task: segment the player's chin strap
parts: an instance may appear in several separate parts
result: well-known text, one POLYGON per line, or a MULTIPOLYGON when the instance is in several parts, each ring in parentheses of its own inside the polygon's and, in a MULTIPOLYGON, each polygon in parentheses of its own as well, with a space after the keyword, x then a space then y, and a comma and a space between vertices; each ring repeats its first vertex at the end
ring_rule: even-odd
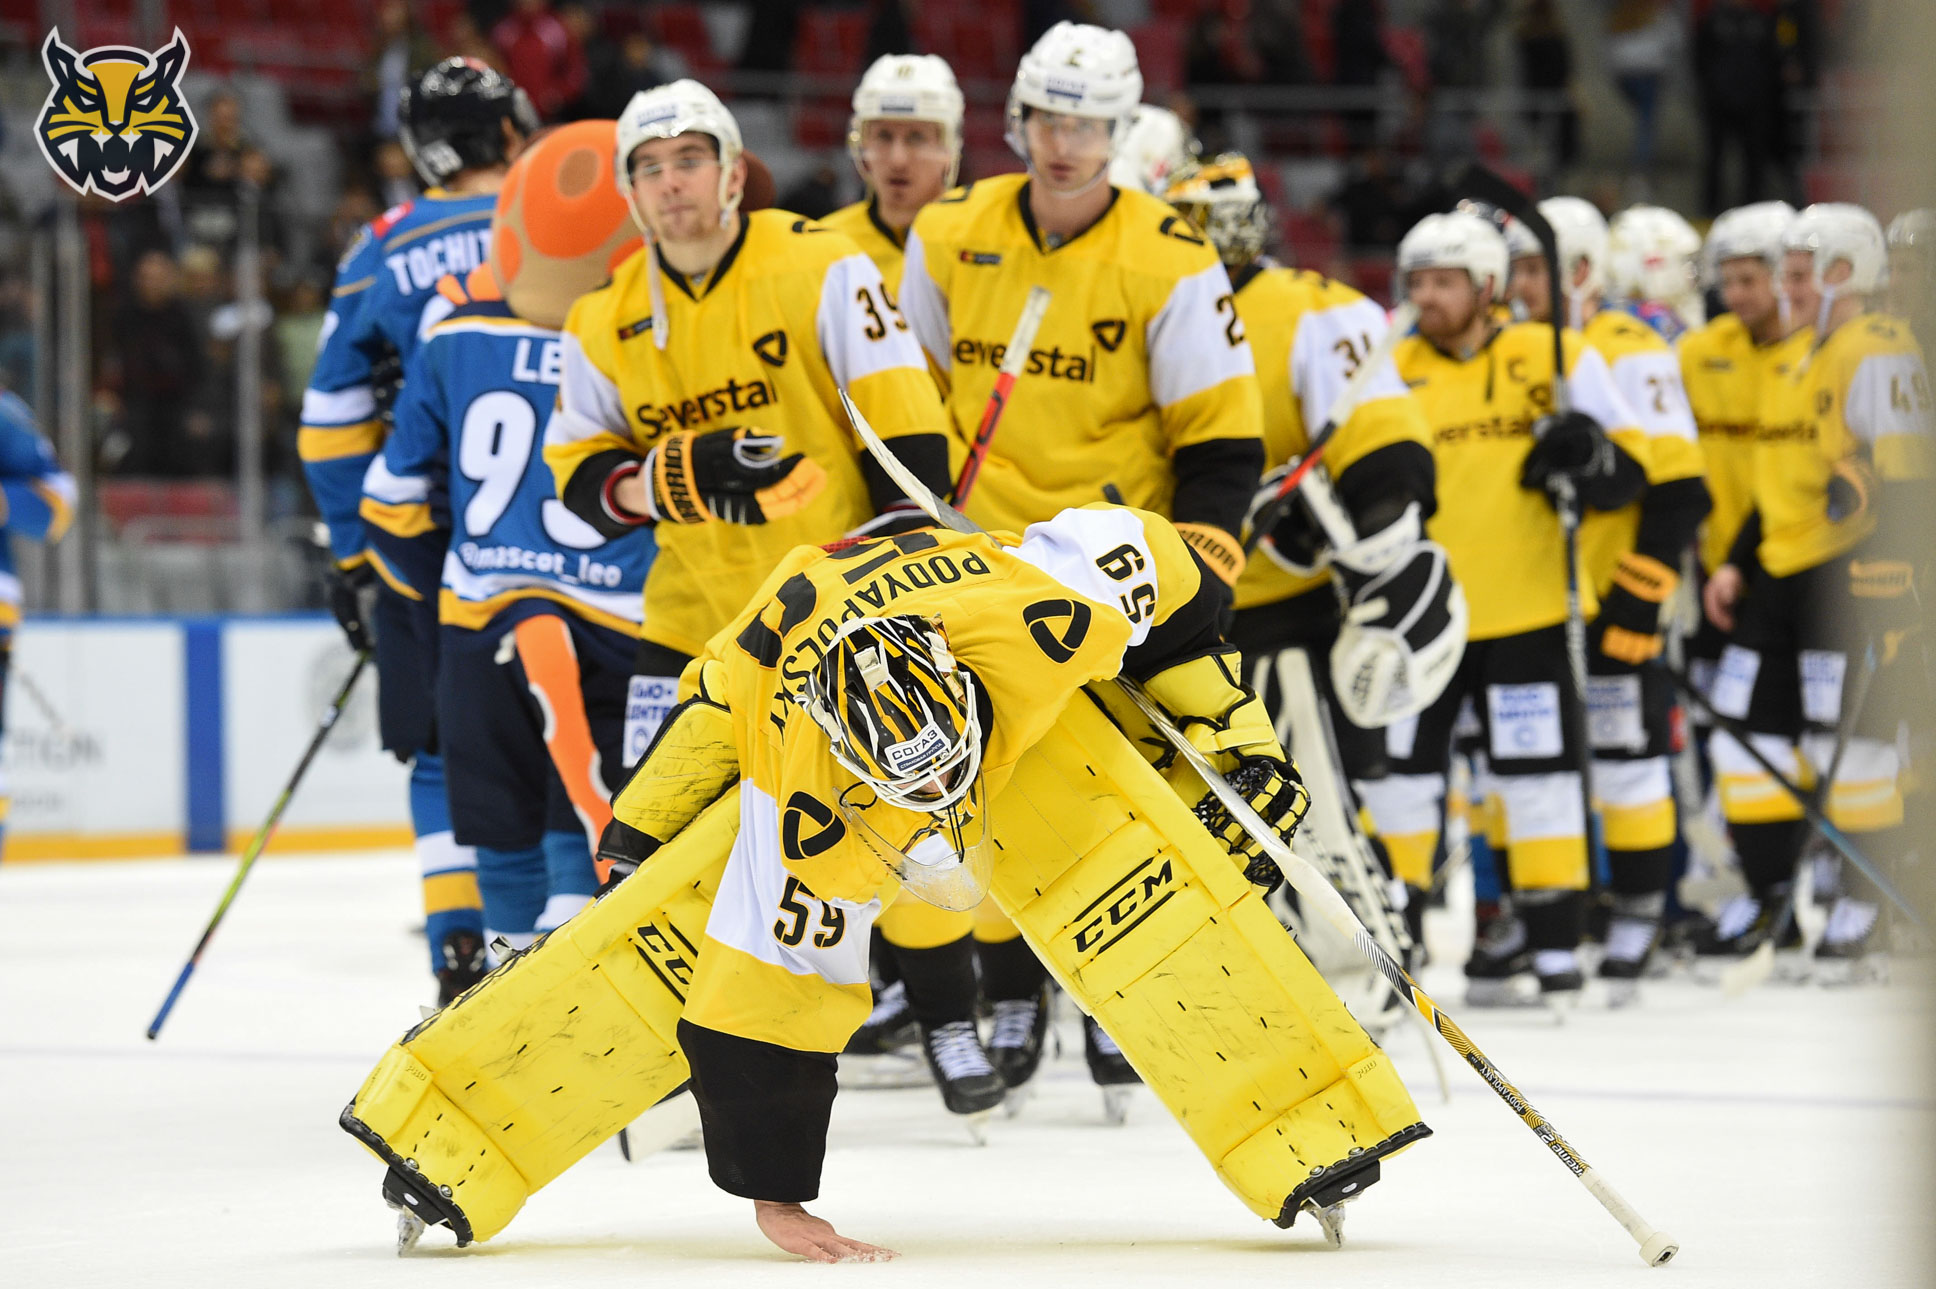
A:
MULTIPOLYGON (((1679 1251, 1678 1241, 1648 1224, 1578 1153, 1376 941, 1316 867, 1299 856, 1173 723, 1167 712, 1134 681, 1118 677, 1117 684, 1200 777, 1233 818, 1277 864, 1302 900, 1359 949, 1391 984, 1473 1068, 1638 1243, 1642 1258, 1649 1266, 1665 1266, 1679 1251)), ((984 531, 931 493, 879 437, 842 388, 839 396, 858 435, 888 475, 940 525, 966 534, 984 531)))

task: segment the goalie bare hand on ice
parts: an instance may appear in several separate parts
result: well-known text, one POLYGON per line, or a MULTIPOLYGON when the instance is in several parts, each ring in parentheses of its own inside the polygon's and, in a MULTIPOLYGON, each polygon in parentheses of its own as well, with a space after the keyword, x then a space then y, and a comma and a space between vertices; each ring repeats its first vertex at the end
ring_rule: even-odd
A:
POLYGON ((602 853, 628 873, 587 910, 393 1047, 344 1114, 343 1125, 390 1164, 385 1198, 467 1241, 495 1235, 534 1190, 690 1078, 714 1183, 754 1202, 759 1227, 778 1247, 813 1260, 876 1259, 892 1252, 842 1235, 801 1207, 818 1196, 839 1051, 869 1013, 868 931, 898 892, 950 909, 998 902, 1082 1008, 1098 1019, 1247 1207, 1282 1226, 1313 1210, 1335 1241, 1339 1205, 1377 1180, 1381 1158, 1430 1133, 1389 1063, 1263 905, 1277 869, 1113 687, 1083 687, 1123 675, 1138 678, 1274 829, 1289 837, 1309 800, 1217 625, 1225 589, 1167 520, 1141 510, 1099 505, 1067 510, 1017 537, 933 531, 795 551, 683 674, 678 704, 616 801, 602 853))

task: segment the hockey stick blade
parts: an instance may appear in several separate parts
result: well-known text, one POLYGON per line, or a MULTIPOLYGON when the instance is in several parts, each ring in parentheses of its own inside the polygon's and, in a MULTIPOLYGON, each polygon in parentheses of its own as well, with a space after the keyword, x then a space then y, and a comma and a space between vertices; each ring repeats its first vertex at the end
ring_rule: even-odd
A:
POLYGON ((1015 385, 1025 370, 1034 341, 1052 297, 1048 288, 1036 285, 1031 287, 1006 349, 963 468, 951 489, 951 497, 955 506, 964 505, 975 484, 1015 385))
POLYGON ((977 533, 983 531, 947 502, 938 497, 914 475, 879 436, 853 402, 843 387, 836 390, 855 430, 874 459, 909 498, 940 525, 958 532, 977 533))
POLYGON ((146 1031, 146 1038, 155 1040, 253 866, 274 833, 282 816, 311 763, 346 707, 355 685, 371 659, 369 651, 358 652, 353 667, 319 722, 318 728, 264 822, 253 837, 240 862, 236 872, 192 952, 146 1031))
MULTIPOLYGON (((1419 309, 1407 301, 1394 312, 1382 339, 1357 367, 1327 410, 1324 423, 1297 464, 1279 484, 1276 493, 1247 521, 1242 543, 1246 554, 1252 553, 1264 534, 1274 526, 1290 503, 1292 495, 1305 481, 1308 474, 1320 461, 1339 426, 1345 422, 1365 399, 1365 394, 1380 368, 1389 361, 1397 346, 1416 324, 1419 309)), ((1331 534, 1334 545, 1339 535, 1331 534)))
POLYGON ((1275 862, 1302 899, 1308 901, 1333 928, 1352 942, 1536 1135, 1635 1240, 1644 1261, 1651 1266, 1665 1266, 1679 1251, 1678 1241, 1648 1224, 1573 1148, 1389 954, 1384 951, 1314 865, 1297 855, 1180 731, 1164 710, 1138 683, 1119 679, 1117 683, 1202 779, 1230 814, 1275 862))

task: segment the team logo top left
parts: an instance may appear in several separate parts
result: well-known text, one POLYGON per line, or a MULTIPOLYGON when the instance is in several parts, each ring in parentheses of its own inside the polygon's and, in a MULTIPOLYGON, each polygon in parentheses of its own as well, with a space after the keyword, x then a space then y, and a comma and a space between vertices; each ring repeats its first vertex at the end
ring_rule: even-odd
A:
POLYGON ((189 58, 188 44, 178 27, 169 45, 153 53, 127 46, 102 46, 79 53, 61 42, 57 28, 43 42, 43 62, 53 85, 35 129, 39 147, 51 165, 71 187, 84 196, 90 192, 116 202, 138 193, 153 193, 180 168, 199 130, 179 84, 189 58))

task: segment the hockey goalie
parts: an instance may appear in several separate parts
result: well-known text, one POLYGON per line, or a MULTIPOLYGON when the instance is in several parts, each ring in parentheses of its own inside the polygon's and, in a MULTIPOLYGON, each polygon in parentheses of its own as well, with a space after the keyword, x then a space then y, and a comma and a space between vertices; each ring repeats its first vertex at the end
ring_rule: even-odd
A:
POLYGON ((875 917, 896 898, 959 910, 993 898, 1083 1010, 1097 1020, 1247 1208, 1282 1227, 1310 1211, 1336 1243, 1341 1205, 1378 1180, 1383 1159, 1430 1133, 1393 1068, 1263 903, 1277 870, 1206 788, 1105 680, 1136 677, 1271 826, 1288 838, 1309 801, 1217 623, 1224 588, 1165 519, 1137 509, 1097 505, 1069 510, 1016 536, 926 531, 791 552, 747 607, 684 672, 678 704, 619 794, 602 850, 617 878, 594 904, 405 1036, 368 1077, 340 1122, 388 1165, 382 1193, 402 1214, 404 1243, 441 1222, 464 1244, 501 1232, 531 1194, 689 1079, 715 1184, 753 1202, 758 1226, 776 1246, 815 1261, 886 1258, 891 1251, 845 1237, 801 1206, 818 1196, 839 1051, 869 1012, 868 944, 875 917))

